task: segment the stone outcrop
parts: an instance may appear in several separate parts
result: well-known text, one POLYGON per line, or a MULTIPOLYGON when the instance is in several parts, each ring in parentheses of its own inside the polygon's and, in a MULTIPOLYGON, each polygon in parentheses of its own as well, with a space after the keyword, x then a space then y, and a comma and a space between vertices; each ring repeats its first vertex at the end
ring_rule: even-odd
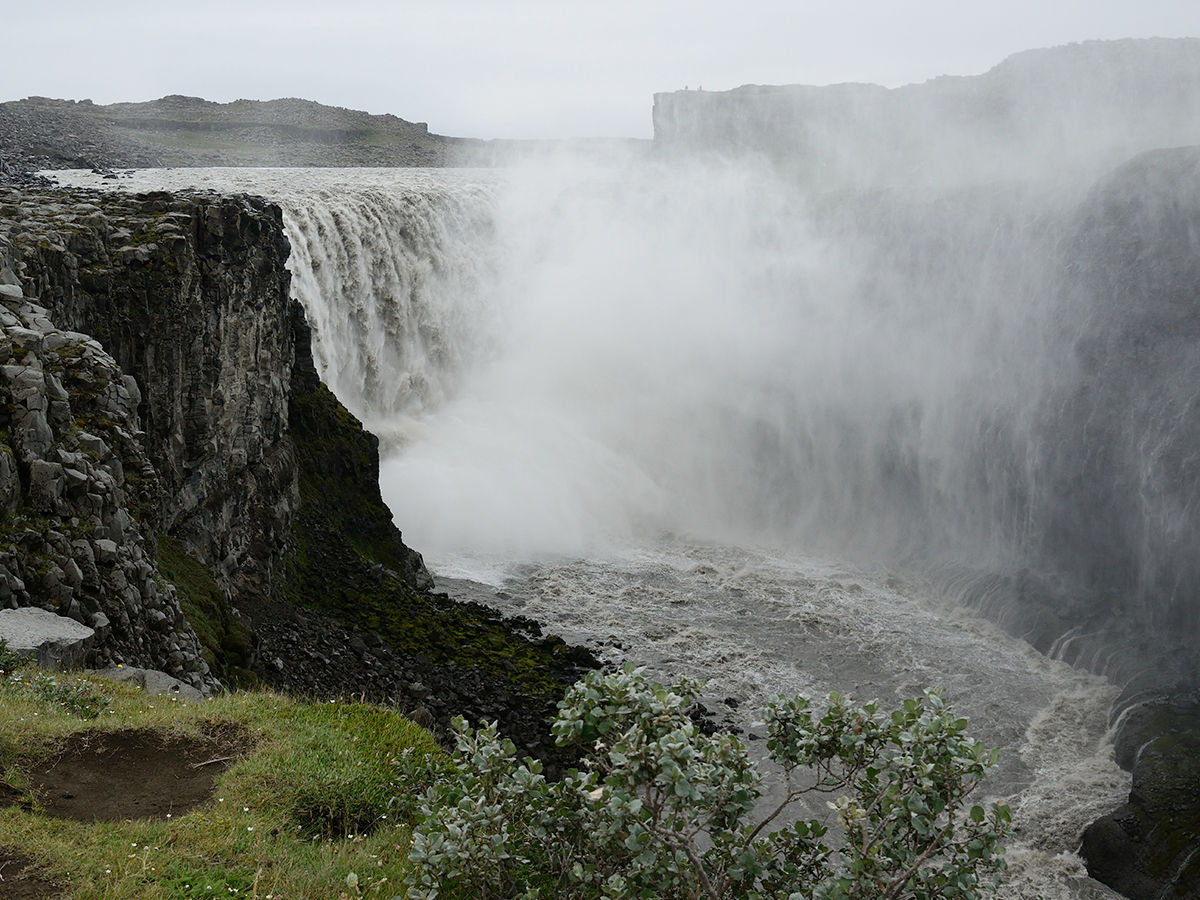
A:
POLYGON ((205 697, 200 691, 160 671, 129 666, 119 666, 98 670, 97 674, 111 681, 136 685, 152 696, 164 696, 192 702, 202 701, 205 697))
POLYGON ((68 617, 35 607, 17 609, 0 609, 0 637, 8 651, 23 659, 34 659, 43 669, 64 670, 78 667, 88 655, 96 631, 68 617))

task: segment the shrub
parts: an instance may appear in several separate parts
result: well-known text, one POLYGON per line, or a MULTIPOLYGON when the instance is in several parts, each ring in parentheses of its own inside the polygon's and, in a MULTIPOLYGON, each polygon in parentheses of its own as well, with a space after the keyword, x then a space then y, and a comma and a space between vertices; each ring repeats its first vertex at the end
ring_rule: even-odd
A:
POLYGON ((953 715, 935 691, 884 717, 875 703, 856 705, 834 693, 819 713, 803 698, 780 698, 767 709, 768 751, 784 772, 784 797, 773 809, 759 810, 763 778, 736 735, 704 733, 690 717, 700 685, 686 680, 669 687, 647 682, 641 670, 628 667, 612 674, 591 673, 567 692, 552 729, 559 744, 582 747, 585 765, 557 783, 547 782, 536 759, 517 760, 512 743, 499 738, 495 723, 473 731, 460 719, 455 722, 456 764, 450 775, 427 790, 416 817, 406 896, 417 898, 784 898, 788 900, 971 900, 999 882, 1004 863, 1001 840, 1010 827, 1010 813, 1004 805, 965 807, 965 801, 996 758, 966 734, 966 721, 953 715), (827 827, 814 819, 770 830, 800 798, 813 792, 835 794, 836 838, 826 842, 827 827))

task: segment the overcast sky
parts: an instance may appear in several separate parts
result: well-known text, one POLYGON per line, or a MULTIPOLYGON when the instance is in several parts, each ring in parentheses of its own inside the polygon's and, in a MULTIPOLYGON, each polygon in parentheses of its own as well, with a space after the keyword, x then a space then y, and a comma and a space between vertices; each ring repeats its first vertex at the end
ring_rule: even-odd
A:
POLYGON ((1014 51, 1091 39, 1200 36, 1200 2, 1193 0, 741 0, 397 0, 254 0, 183 3, 161 0, 108 4, 62 0, 52 3, 14 2, 1 12, 0 100, 36 95, 107 102, 147 100, 175 92, 222 101, 293 96, 425 122, 437 133, 475 137, 651 136, 652 93, 689 87, 719 90, 746 84, 869 82, 895 86, 945 74, 980 74, 1014 51))

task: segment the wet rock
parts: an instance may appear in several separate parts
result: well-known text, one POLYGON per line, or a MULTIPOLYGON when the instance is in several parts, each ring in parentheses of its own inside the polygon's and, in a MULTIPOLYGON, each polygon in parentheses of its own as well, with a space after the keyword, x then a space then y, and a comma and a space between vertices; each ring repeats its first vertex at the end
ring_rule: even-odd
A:
POLYGON ((1200 833, 1200 755, 1200 702, 1150 703, 1126 713, 1118 730, 1115 749, 1118 763, 1133 772, 1133 786, 1126 804, 1089 826, 1083 836, 1081 851, 1090 875, 1133 900, 1184 900, 1200 896, 1200 855, 1194 837, 1200 833))

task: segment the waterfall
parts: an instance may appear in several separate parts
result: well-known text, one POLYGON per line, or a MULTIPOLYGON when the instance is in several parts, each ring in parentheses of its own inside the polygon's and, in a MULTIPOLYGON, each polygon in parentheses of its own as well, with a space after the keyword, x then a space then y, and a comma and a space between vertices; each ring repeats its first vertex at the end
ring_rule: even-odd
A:
POLYGON ((1062 367, 1048 341, 1060 255, 1043 247, 1063 227, 1041 203, 1004 191, 929 199, 897 195, 817 199, 793 190, 769 171, 732 166, 635 167, 515 174, 467 189, 461 184, 330 192, 284 200, 295 247, 295 289, 310 312, 326 380, 373 428, 396 431, 398 417, 420 431, 423 440, 388 462, 384 477, 417 522, 446 522, 444 540, 506 552, 577 551, 588 538, 667 530, 729 540, 803 542, 827 551, 971 552, 984 564, 1000 565, 1031 513, 1038 404, 1062 367), (437 478, 452 495, 423 497, 437 478))
MULTIPOLYGON (((1194 629, 1195 479, 1182 433, 1195 427, 1195 346, 1142 331, 1175 355, 1150 367, 1123 349, 1146 318, 1128 309, 1139 297, 1111 289, 1112 234, 1097 225, 1097 209, 1133 175, 1117 174, 1095 185, 1030 182, 937 191, 815 192, 798 188, 767 167, 707 162, 538 170, 316 194, 284 202, 296 246, 296 287, 312 318, 327 380, 372 427, 408 446, 384 461, 383 484, 417 543, 432 554, 465 547, 510 557, 581 553, 666 532, 729 542, 795 546, 834 555, 944 566, 1015 578, 1007 600, 1048 619, 1045 641, 1081 620, 1103 620, 1115 607, 1138 603, 1142 621, 1194 629)), ((1185 166, 1170 183, 1172 191, 1196 187, 1185 166)))
POLYGON ((434 562, 463 552, 510 561, 595 554, 673 534, 734 545, 785 548, 937 572, 947 588, 1045 650, 1073 628, 1077 637, 1057 645, 1126 681, 1152 651, 1194 660, 1200 590, 1200 345, 1194 299, 1200 280, 1200 156, 1182 149, 1145 155, 1099 178, 1037 179, 941 189, 820 189, 752 161, 675 160, 533 167, 507 171, 261 171, 242 177, 281 202, 293 245, 294 287, 312 322, 322 376, 384 442, 382 489, 411 541, 434 562), (1107 647, 1136 635, 1135 652, 1114 663, 1107 647))
MULTIPOLYGON (((443 178, 404 173, 389 181, 360 183, 353 187, 332 186, 284 194, 295 293, 304 303, 316 336, 315 359, 325 381, 343 402, 382 437, 402 433, 398 422, 439 407, 477 355, 486 353, 486 329, 491 316, 488 281, 495 266, 488 256, 492 226, 489 204, 492 187, 486 180, 443 178)), ((351 184, 362 180, 349 171, 345 176, 351 184)))

